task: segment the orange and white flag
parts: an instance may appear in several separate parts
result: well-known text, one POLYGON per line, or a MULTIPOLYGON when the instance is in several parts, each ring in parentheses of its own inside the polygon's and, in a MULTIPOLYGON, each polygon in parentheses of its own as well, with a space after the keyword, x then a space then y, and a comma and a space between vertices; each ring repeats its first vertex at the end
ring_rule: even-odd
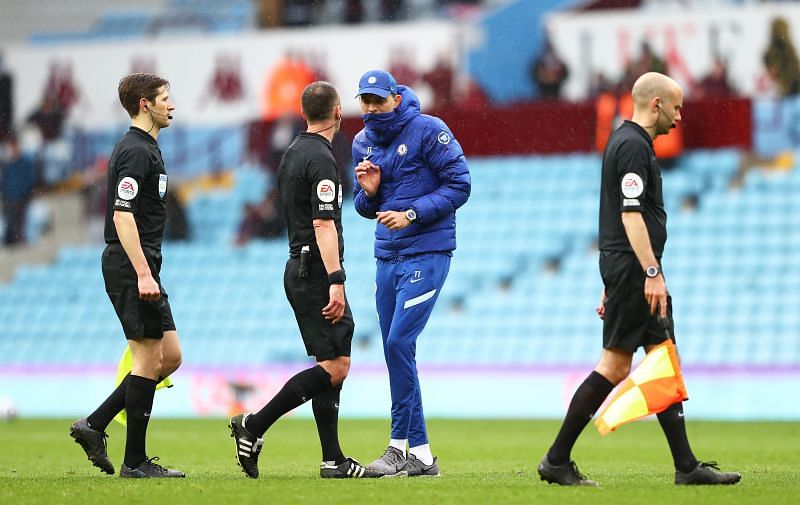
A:
POLYGON ((667 340, 652 349, 637 367, 619 386, 615 394, 595 420, 595 424, 601 434, 605 435, 622 425, 665 410, 676 402, 687 400, 688 396, 680 369, 677 351, 671 340, 667 340))

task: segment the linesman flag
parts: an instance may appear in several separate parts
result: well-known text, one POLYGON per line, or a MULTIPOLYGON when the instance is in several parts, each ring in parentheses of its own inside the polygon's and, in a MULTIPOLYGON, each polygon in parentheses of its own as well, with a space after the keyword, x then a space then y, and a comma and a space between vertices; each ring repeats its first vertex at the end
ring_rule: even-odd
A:
MULTIPOLYGON (((132 356, 130 348, 127 344, 119 362, 116 379, 116 387, 120 384, 131 371, 132 367, 132 356)), ((127 426, 127 411, 123 408, 113 419, 123 426, 127 426)), ((157 390, 164 388, 171 388, 173 385, 169 377, 167 377, 157 384, 156 389, 157 390)))
POLYGON ((602 436, 615 430, 622 425, 665 410, 674 403, 689 399, 680 369, 676 348, 669 338, 649 352, 638 366, 620 386, 615 394, 594 422, 602 436))

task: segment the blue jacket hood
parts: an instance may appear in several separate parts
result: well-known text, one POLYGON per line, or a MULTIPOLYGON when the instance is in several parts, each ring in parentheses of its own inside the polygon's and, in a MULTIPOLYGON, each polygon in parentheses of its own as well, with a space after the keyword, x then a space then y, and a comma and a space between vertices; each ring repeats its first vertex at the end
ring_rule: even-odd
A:
POLYGON ((368 114, 361 115, 365 125, 364 132, 368 139, 377 145, 383 146, 388 145, 401 133, 408 123, 416 117, 420 115, 421 111, 419 99, 413 90, 406 86, 400 85, 398 88, 398 93, 402 98, 400 105, 393 111, 388 113, 368 114))

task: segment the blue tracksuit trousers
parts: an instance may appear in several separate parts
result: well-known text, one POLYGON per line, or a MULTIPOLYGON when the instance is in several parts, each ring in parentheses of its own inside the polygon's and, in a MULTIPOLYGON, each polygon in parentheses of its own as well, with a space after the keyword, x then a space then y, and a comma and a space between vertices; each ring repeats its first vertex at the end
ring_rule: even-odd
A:
POLYGON ((376 303, 381 331, 385 358, 389 375, 392 402, 391 415, 392 420, 391 439, 408 439, 410 448, 428 443, 415 357, 417 339, 428 320, 449 271, 451 256, 443 253, 426 253, 392 260, 377 259, 376 284, 376 303))

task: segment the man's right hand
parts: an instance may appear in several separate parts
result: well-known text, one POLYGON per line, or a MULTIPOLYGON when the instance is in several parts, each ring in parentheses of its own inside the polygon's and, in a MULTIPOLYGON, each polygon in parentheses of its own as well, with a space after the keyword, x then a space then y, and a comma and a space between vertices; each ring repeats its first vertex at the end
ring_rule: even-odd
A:
POLYGON ((150 272, 146 274, 138 277, 138 286, 139 296, 143 301, 154 302, 160 299, 160 288, 150 272))
POLYGON ((365 192, 367 196, 371 198, 377 193, 381 180, 381 176, 380 167, 367 160, 363 160, 355 167, 355 173, 359 184, 365 192))
POLYGON ((656 277, 650 278, 646 278, 644 288, 644 295, 650 306, 650 314, 654 316, 660 308, 660 316, 665 319, 667 315, 667 291, 663 275, 659 273, 656 277))

